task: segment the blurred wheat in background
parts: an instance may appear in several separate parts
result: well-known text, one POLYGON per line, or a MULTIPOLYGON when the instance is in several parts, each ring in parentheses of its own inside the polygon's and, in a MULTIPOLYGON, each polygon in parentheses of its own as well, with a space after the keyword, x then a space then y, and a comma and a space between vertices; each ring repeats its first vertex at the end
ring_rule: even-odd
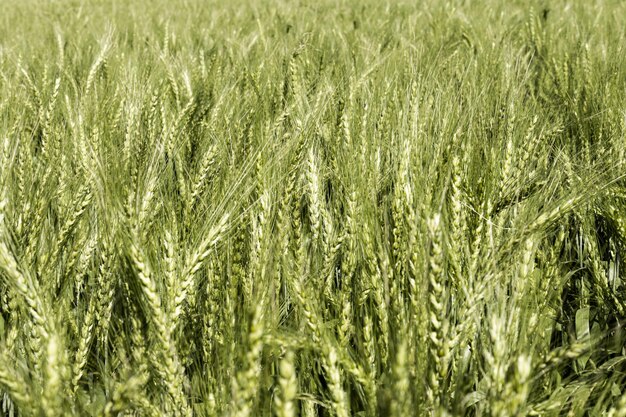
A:
POLYGON ((626 244, 626 3, 619 1, 341 1, 237 1, 4 0, 0 8, 0 416, 224 416, 228 417, 469 416, 626 416, 626 381, 624 256, 626 244))

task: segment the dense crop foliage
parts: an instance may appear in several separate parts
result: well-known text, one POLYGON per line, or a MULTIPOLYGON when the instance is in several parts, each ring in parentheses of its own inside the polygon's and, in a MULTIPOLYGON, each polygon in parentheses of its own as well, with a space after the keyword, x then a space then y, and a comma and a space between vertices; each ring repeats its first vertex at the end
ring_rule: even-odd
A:
POLYGON ((626 206, 626 3, 618 1, 463 1, 387 2, 379 1, 263 2, 0 0, 0 416, 463 416, 626 416, 625 282, 626 206))

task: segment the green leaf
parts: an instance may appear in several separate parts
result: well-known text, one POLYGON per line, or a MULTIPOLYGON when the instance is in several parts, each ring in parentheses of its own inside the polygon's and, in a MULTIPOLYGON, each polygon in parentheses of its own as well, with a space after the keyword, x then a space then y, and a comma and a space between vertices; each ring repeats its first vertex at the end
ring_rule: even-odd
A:
POLYGON ((465 396, 462 401, 462 404, 463 408, 468 408, 472 406, 485 399, 486 396, 484 392, 480 391, 473 391, 465 396))
POLYGON ((576 327, 576 336, 579 340, 584 338, 590 334, 589 317, 590 310, 588 306, 580 309, 576 313, 576 317, 575 321, 576 327))
POLYGON ((591 393, 591 389, 587 387, 582 387, 574 391, 571 398, 572 405, 569 411, 568 416, 578 417, 583 416, 587 408, 587 402, 591 393))

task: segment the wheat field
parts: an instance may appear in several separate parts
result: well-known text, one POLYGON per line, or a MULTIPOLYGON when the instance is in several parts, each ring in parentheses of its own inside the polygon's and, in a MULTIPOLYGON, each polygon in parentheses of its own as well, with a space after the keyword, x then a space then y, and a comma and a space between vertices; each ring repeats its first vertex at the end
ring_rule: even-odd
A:
POLYGON ((626 417, 626 269, 621 264, 626 248, 626 3, 615 0, 280 1, 172 0, 0 0, 0 416, 223 416, 227 417, 582 416, 626 417))

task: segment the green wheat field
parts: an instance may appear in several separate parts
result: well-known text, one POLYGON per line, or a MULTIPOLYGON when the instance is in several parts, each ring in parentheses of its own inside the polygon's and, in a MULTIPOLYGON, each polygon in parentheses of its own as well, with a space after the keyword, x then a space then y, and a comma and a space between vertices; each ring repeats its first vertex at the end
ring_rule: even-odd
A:
POLYGON ((0 0, 0 417, 107 416, 246 417, 565 416, 626 417, 626 148, 626 2, 613 0, 435 0, 413 1, 367 0, 210 0, 0 0))

